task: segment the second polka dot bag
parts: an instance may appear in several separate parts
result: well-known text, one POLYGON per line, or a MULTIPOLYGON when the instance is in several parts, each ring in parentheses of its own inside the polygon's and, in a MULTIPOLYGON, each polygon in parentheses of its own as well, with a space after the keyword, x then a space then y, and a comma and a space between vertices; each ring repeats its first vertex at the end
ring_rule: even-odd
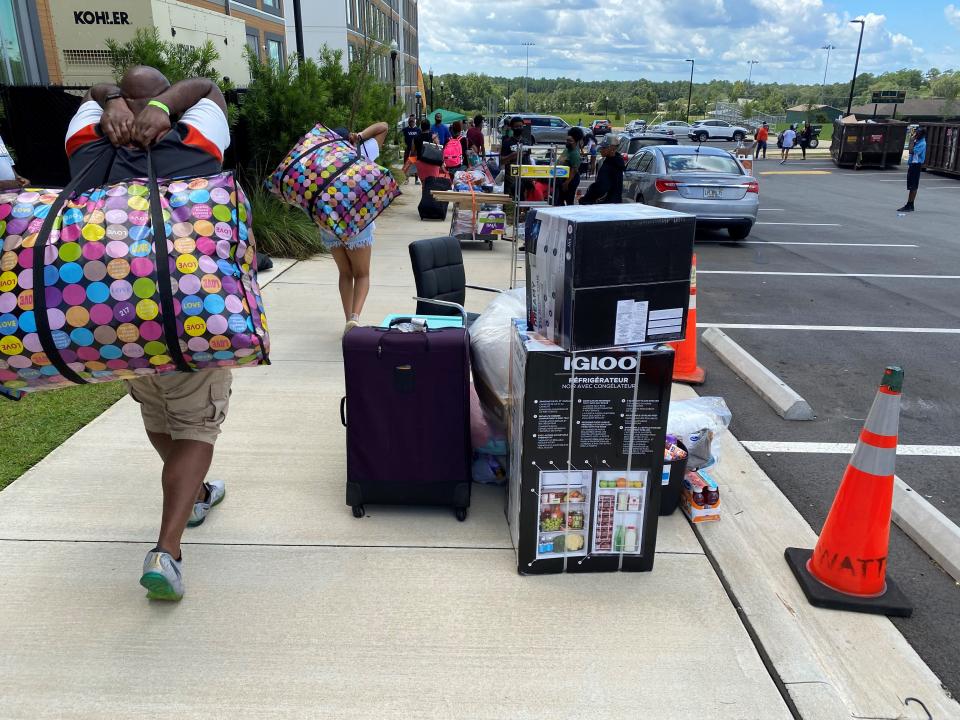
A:
POLYGON ((319 225, 326 228, 343 241, 350 240, 364 230, 401 192, 389 170, 364 157, 351 143, 322 124, 318 124, 300 140, 266 182, 267 188, 287 203, 303 209, 319 225))
POLYGON ((217 367, 249 367, 268 363, 269 339, 258 282, 249 204, 231 171, 211 176, 158 183, 153 176, 75 193, 73 186, 81 187, 82 175, 65 190, 27 189, 0 192, 0 395, 18 400, 24 393, 82 383, 104 382, 179 371, 190 372, 217 367), (163 226, 164 242, 155 243, 154 228, 163 226))

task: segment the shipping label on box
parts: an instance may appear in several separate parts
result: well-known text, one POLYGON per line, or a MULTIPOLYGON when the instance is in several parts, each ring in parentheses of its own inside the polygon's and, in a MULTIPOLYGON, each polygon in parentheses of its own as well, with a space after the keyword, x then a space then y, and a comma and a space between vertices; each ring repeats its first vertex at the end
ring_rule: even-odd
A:
POLYGON ((510 465, 507 517, 518 560, 518 571, 524 574, 650 570, 654 557, 666 418, 672 378, 673 352, 669 347, 650 347, 643 350, 612 349, 597 353, 570 353, 536 334, 515 326, 511 350, 510 465))
POLYGON ((538 208, 529 212, 526 225, 528 325, 565 349, 578 350, 678 340, 685 334, 695 220, 693 216, 641 205, 630 204, 555 208, 538 208))

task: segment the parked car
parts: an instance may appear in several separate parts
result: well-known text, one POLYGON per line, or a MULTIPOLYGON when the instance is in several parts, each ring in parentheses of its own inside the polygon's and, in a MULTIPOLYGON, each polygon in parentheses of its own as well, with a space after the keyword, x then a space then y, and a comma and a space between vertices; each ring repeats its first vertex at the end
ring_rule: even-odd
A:
POLYGON ((647 131, 654 132, 662 132, 670 134, 685 135, 690 130, 691 125, 685 121, 673 120, 668 120, 649 127, 647 131))
POLYGON ((741 126, 734 125, 722 120, 703 120, 694 122, 686 134, 690 139, 702 142, 714 139, 722 139, 740 142, 747 136, 748 130, 741 126))
MULTIPOLYGON (((625 162, 629 162, 630 158, 635 155, 638 151, 644 148, 655 145, 677 145, 678 141, 676 137, 665 133, 657 133, 647 132, 645 133, 634 133, 622 136, 619 144, 618 149, 625 162)), ((604 158, 598 155, 597 164, 597 169, 601 166, 604 158)))
POLYGON ((726 228, 732 239, 739 240, 747 237, 756 221, 759 202, 759 186, 757 180, 745 172, 743 168, 729 152, 718 148, 675 145, 655 145, 643 149, 631 158, 627 165, 624 177, 623 201, 637 202, 696 215, 698 227, 702 226, 726 228))
POLYGON ((625 127, 625 132, 641 132, 645 130, 647 126, 646 120, 640 119, 636 119, 629 122, 625 127))
POLYGON ((512 118, 520 117, 529 129, 530 133, 530 140, 533 144, 554 143, 563 143, 571 126, 560 117, 548 115, 518 113, 506 116, 503 122, 512 118))
POLYGON ((591 133, 596 137, 599 137, 612 131, 612 127, 610 121, 605 119, 599 119, 592 122, 590 128, 591 133))

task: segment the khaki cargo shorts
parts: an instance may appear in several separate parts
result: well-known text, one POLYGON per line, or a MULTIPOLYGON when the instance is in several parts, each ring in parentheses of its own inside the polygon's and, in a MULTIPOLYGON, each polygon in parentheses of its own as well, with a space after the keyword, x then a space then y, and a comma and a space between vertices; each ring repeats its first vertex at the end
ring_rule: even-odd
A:
POLYGON ((140 406, 144 425, 147 431, 170 435, 173 440, 196 440, 214 445, 221 431, 220 427, 227 414, 233 374, 229 368, 218 368, 191 373, 175 373, 159 376, 148 376, 126 382, 128 393, 140 406))

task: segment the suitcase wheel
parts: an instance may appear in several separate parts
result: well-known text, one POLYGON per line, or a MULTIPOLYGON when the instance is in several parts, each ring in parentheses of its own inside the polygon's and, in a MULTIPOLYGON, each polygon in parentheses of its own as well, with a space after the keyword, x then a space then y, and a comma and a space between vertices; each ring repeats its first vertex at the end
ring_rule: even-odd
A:
POLYGON ((456 508, 455 512, 457 520, 461 522, 465 521, 467 516, 467 508, 463 507, 460 508, 456 508))
POLYGON ((354 518, 360 518, 364 517, 365 513, 365 509, 363 505, 356 505, 352 506, 352 510, 354 518))

